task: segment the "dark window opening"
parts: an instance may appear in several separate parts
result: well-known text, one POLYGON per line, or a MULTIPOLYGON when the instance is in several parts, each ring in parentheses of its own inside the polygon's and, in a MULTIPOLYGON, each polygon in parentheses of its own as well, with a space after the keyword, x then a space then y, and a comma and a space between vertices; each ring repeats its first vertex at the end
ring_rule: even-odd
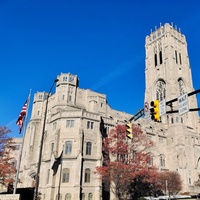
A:
POLYGON ((179 56, 180 64, 182 64, 181 55, 181 53, 179 53, 179 56))
POLYGON ((178 63, 177 52, 175 49, 175 55, 176 63, 178 63))
POLYGON ((157 66, 157 54, 154 55, 155 66, 157 66))
POLYGON ((159 52, 160 64, 162 64, 162 51, 159 52))
POLYGON ((90 182, 90 169, 88 168, 86 169, 85 170, 85 182, 88 183, 90 182))

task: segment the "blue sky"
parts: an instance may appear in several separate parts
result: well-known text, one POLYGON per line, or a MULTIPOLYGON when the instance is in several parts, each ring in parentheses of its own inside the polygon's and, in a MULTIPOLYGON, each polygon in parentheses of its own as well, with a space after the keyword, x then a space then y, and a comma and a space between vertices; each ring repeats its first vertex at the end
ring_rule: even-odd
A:
POLYGON ((109 105, 114 109, 134 114, 143 107, 144 102, 145 80, 145 76, 144 72, 145 66, 145 37, 150 34, 150 30, 163 24, 173 22, 174 26, 176 25, 186 37, 188 45, 188 49, 192 71, 194 88, 195 90, 200 88, 199 80, 200 68, 200 53, 199 49, 200 43, 200 3, 198 0, 188 1, 170 0, 166 1, 158 0, 137 0, 57 0, 0 0, 0 60, 1 72, 0 87, 1 91, 0 110, 0 126, 6 126, 13 131, 11 136, 16 137, 21 137, 18 133, 18 128, 15 122, 31 88, 32 92, 29 114, 30 114, 33 94, 38 91, 49 91, 54 79, 62 72, 67 73, 69 72, 78 76, 80 81, 79 88, 90 89, 100 93, 106 94, 109 105))

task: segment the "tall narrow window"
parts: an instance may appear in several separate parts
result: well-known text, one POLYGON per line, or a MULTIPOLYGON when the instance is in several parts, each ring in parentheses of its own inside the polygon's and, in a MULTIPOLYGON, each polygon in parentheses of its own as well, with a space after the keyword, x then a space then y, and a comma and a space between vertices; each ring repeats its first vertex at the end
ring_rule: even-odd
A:
POLYGON ((157 54, 155 54, 154 57, 155 66, 157 66, 157 54))
POLYGON ((67 141, 65 144, 65 154, 69 154, 67 155, 71 154, 72 150, 72 142, 71 141, 67 141))
POLYGON ((175 59, 177 64, 178 64, 177 51, 175 49, 175 59))
POLYGON ((90 169, 88 168, 86 169, 85 170, 85 182, 88 183, 90 182, 90 169))
POLYGON ((54 143, 51 143, 51 155, 54 151, 54 143))
POLYGON ((69 168, 65 168, 64 170, 63 168, 62 178, 62 182, 65 183, 69 182, 70 173, 70 169, 69 168))
POLYGON ((162 64, 162 51, 160 51, 159 54, 160 64, 162 64))
POLYGON ((181 123, 183 123, 183 118, 181 116, 181 123))
POLYGON ((87 129, 91 128, 90 127, 90 121, 87 121, 87 129))
POLYGON ((149 162, 147 163, 152 166, 153 166, 153 157, 152 154, 149 158, 149 162))
POLYGON ((94 126, 94 122, 91 122, 91 128, 92 130, 94 126))
POLYGON ((53 126, 52 129, 55 130, 56 130, 57 122, 53 122, 53 126))
POLYGON ((179 53, 179 58, 180 64, 182 64, 181 55, 181 53, 179 53))
POLYGON ((165 167, 165 160, 163 155, 161 155, 160 158, 160 166, 165 167))
POLYGON ((87 142, 86 145, 86 155, 91 155, 92 143, 91 142, 87 142))
POLYGON ((49 182, 50 173, 50 169, 48 169, 47 173, 46 184, 50 183, 49 182))
POLYGON ((69 87, 68 96, 68 102, 71 102, 72 100, 73 88, 71 87, 69 87))

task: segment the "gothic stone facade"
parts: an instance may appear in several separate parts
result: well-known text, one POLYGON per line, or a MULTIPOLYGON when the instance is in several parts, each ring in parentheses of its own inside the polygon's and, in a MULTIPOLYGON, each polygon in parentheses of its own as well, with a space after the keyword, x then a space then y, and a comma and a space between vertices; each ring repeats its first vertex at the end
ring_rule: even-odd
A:
MULTIPOLYGON (((101 199, 102 191, 102 186, 99 177, 94 173, 97 166, 101 166, 102 162, 102 134, 100 129, 100 125, 103 120, 107 133, 114 125, 125 123, 124 120, 129 120, 131 115, 111 109, 107 103, 106 96, 92 91, 78 88, 78 77, 71 74, 59 74, 56 91, 48 100, 47 117, 45 127, 45 132, 42 157, 42 162, 40 172, 40 176, 39 191, 42 195, 42 199, 55 200, 58 193, 58 189, 60 177, 60 168, 54 177, 51 168, 56 158, 63 152, 62 173, 60 191, 63 199, 79 199, 82 193, 82 199, 101 199)), ((34 187, 34 178, 37 171, 37 167, 41 137, 42 134, 47 92, 37 92, 34 96, 31 118, 26 130, 22 163, 21 166, 20 180, 23 182, 17 187, 34 187)))
MULTIPOLYGON (((175 28, 169 24, 165 24, 146 37, 146 42, 145 46, 146 52, 146 66, 145 70, 146 82, 145 101, 148 102, 157 99, 161 101, 165 99, 166 102, 176 98, 186 93, 189 93, 194 91, 192 80, 191 70, 187 48, 187 44, 185 36, 182 34, 175 28)), ((161 118, 162 123, 152 123, 148 126, 144 128, 145 132, 156 142, 158 148, 152 154, 152 159, 155 160, 157 159, 157 163, 161 170, 171 170, 179 172, 183 180, 183 191, 198 192, 199 190, 194 183, 198 180, 198 176, 200 172, 200 165, 199 161, 200 155, 200 126, 198 112, 189 112, 181 115, 177 112, 164 114, 161 118)), ((189 109, 197 108, 197 100, 195 95, 193 95, 188 97, 189 109)), ((165 108, 168 111, 174 111, 179 109, 178 104, 178 100, 165 108)))
MULTIPOLYGON (((55 93, 51 95, 48 102, 47 115, 43 148, 39 190, 41 194, 42 199, 55 200, 58 192, 60 173, 60 168, 54 177, 51 168, 56 156, 57 158, 63 150, 63 160, 60 192, 63 199, 79 199, 82 193, 82 199, 102 199, 102 187, 101 182, 94 173, 96 166, 102 165, 102 134, 100 128, 101 122, 103 119, 107 132, 114 126, 118 124, 124 124, 125 120, 129 120, 132 116, 126 113, 111 109, 107 103, 106 96, 89 90, 80 89, 78 86, 78 79, 75 75, 69 74, 59 74, 55 93)), ((195 193, 199 192, 199 187, 195 185, 200 171, 200 129, 198 112, 189 112, 180 116, 178 113, 167 113, 161 117, 161 123, 151 122, 147 123, 145 118, 141 118, 134 123, 140 126, 145 133, 155 142, 155 146, 151 153, 151 164, 156 166, 161 170, 171 170, 179 172, 183 181, 183 192, 195 193)), ((180 96, 180 95, 194 91, 185 36, 169 24, 165 24, 146 37, 146 66, 145 70, 146 80, 145 102, 150 102, 156 99, 169 101, 180 96)), ((20 179, 22 183, 18 184, 18 187, 29 187, 34 186, 34 178, 36 174, 43 125, 47 93, 43 92, 37 92, 34 96, 31 118, 26 130, 24 147, 20 172, 20 179)), ((197 104, 196 95, 188 97, 190 108, 196 108, 197 104)), ((167 106, 167 110, 178 110, 178 105, 175 101, 171 107, 167 106)), ((111 194, 110 199, 115 199, 111 194)))

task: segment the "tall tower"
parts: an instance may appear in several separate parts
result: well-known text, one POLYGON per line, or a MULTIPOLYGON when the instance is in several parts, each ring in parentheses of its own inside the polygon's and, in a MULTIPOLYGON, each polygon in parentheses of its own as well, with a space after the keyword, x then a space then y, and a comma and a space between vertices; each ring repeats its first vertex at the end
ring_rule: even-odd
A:
MULTIPOLYGON (((184 35, 180 33, 180 30, 178 30, 169 24, 167 23, 163 26, 161 26, 157 29, 148 36, 146 38, 146 42, 145 46, 146 52, 146 68, 145 70, 146 82, 145 101, 150 102, 156 99, 161 100, 165 99, 167 103, 167 101, 177 98, 181 95, 185 93, 189 93, 194 91, 188 53, 186 39, 184 35)), ((197 126, 198 112, 190 112, 181 116, 177 113, 163 115, 161 121, 164 123, 172 124, 177 122, 182 123, 190 127, 194 130, 197 130, 197 126)), ((197 108, 197 103, 196 96, 195 95, 188 97, 189 104, 189 108, 197 108)), ((170 107, 165 108, 168 110, 178 110, 177 101, 170 107)))

